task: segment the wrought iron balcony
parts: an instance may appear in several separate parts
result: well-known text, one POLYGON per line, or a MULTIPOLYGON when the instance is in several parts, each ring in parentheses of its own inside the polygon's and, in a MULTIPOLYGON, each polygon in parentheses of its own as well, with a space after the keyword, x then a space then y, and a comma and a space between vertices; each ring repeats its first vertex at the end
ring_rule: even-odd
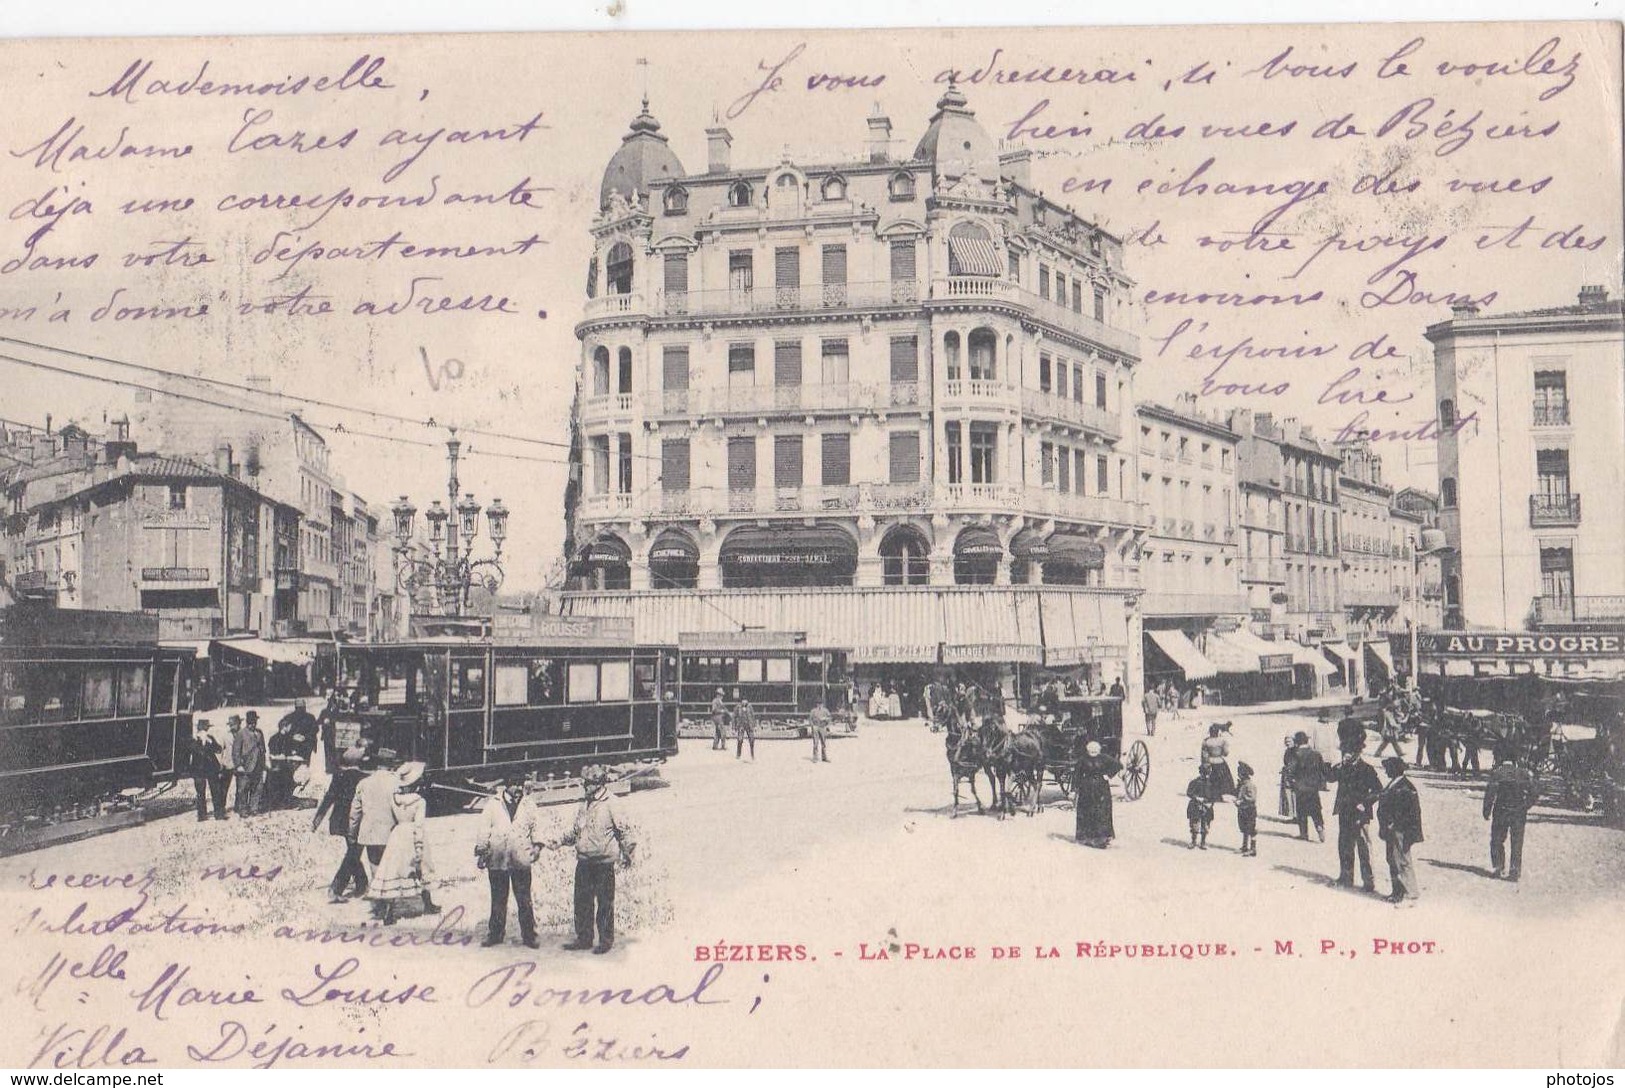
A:
POLYGON ((1578 525, 1581 515, 1580 494, 1532 494, 1529 499, 1531 528, 1578 525))
POLYGON ((1569 405, 1565 402, 1560 403, 1536 403, 1533 407, 1533 425, 1537 427, 1557 427, 1570 425, 1569 405))
POLYGON ((871 308, 917 304, 920 294, 918 282, 910 281, 879 281, 853 283, 811 284, 789 287, 745 287, 687 291, 661 291, 656 294, 652 313, 665 317, 776 314, 871 308))
POLYGON ((1537 625, 1557 625, 1625 622, 1625 595, 1584 595, 1566 597, 1542 596, 1534 598, 1533 607, 1534 619, 1537 625))
POLYGON ((1022 408, 1024 415, 1056 421, 1088 429, 1113 438, 1121 436, 1121 422, 1117 417, 1093 404, 1057 396, 1041 390, 1023 389, 1022 394, 1022 408))

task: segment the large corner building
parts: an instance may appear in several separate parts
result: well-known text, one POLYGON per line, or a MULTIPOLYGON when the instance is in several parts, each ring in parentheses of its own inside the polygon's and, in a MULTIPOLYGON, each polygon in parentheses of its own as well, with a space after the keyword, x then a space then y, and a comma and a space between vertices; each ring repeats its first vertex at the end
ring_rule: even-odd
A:
POLYGON ((1132 450, 1137 344, 1120 241, 1029 188, 1027 151, 1001 152, 952 86, 906 158, 893 152, 890 120, 872 115, 848 162, 735 164, 728 130, 709 128, 705 170, 687 171, 645 102, 604 173, 585 298, 576 418, 580 480, 568 509, 575 572, 566 610, 632 618, 640 640, 675 641, 684 633, 756 630, 805 633, 809 644, 849 650, 860 669, 970 663, 1080 668, 1095 682, 1138 682, 1141 637, 1135 610, 1139 545, 1147 529, 1132 450))

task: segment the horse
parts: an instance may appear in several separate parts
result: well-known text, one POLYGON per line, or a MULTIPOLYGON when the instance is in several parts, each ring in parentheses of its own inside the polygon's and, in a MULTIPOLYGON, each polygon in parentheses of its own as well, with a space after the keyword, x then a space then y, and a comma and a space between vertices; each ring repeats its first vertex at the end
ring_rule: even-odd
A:
POLYGON ((1025 798, 1028 804, 1028 816, 1036 815, 1042 808, 1042 793, 1046 764, 1046 745, 1041 729, 1030 722, 1025 728, 1011 736, 1005 750, 1005 769, 1007 788, 1005 799, 1008 809, 1013 814, 1015 805, 1025 798))

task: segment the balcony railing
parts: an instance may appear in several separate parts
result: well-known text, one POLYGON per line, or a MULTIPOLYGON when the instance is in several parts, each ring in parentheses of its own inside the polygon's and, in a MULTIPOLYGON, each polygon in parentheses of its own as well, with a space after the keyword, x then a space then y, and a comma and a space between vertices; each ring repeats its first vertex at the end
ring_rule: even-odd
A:
POLYGON ((1138 526, 1146 523, 1147 518, 1141 504, 1099 495, 1083 495, 1040 488, 1026 488, 1025 509, 1052 517, 1075 521, 1138 526))
POLYGON ((644 395, 642 402, 643 414, 648 417, 741 415, 758 416, 785 413, 879 411, 917 407, 922 399, 919 383, 822 383, 799 385, 756 385, 717 389, 666 390, 644 395))
POLYGON ((1114 438, 1121 436, 1121 422, 1117 417, 1095 405, 1059 397, 1044 391, 1024 389, 1022 393, 1022 408, 1025 415, 1059 421, 1089 429, 1114 438))
POLYGON ((646 312, 642 294, 609 294, 588 300, 584 308, 584 318, 588 320, 619 315, 646 312))
POLYGON ((57 571, 37 570, 20 572, 13 577, 13 584, 18 593, 33 593, 55 588, 58 584, 59 575, 57 571))
POLYGON ((1256 556, 1247 558, 1243 563, 1241 577, 1243 581, 1270 583, 1284 583, 1286 579, 1285 564, 1281 557, 1266 557, 1256 556))
POLYGON ((582 415, 584 420, 591 420, 629 416, 633 408, 634 398, 632 394, 626 393, 595 395, 584 399, 582 406, 582 415))
POLYGON ((939 505, 952 509, 972 508, 977 509, 993 508, 1007 510, 1015 508, 1020 501, 1021 489, 1019 485, 1004 483, 951 483, 938 486, 937 501, 939 505))
POLYGON ((602 516, 631 510, 633 495, 629 492, 611 492, 607 493, 592 494, 585 496, 582 503, 584 512, 590 515, 602 516))
POLYGON ((1580 498, 1579 494, 1560 495, 1532 494, 1529 498, 1531 527, 1573 526, 1579 523, 1581 515, 1580 498))
POLYGON ((916 304, 919 299, 919 284, 913 281, 882 281, 874 282, 805 285, 794 287, 729 288, 681 292, 663 291, 656 292, 653 313, 658 316, 706 316, 764 314, 802 311, 809 312, 854 309, 916 304))
POLYGON ((1022 292, 1013 282, 997 277, 971 276, 956 276, 934 281, 932 297, 938 299, 986 299, 1015 302, 1021 301, 1022 292))
POLYGON ((1108 326, 1090 316, 1027 291, 1019 291, 1018 299, 1030 307, 1035 316, 1053 325, 1078 334, 1124 354, 1137 356, 1139 348, 1138 337, 1128 331, 1108 326))
POLYGON ((1246 597, 1240 594, 1188 592, 1163 592, 1152 590, 1146 592, 1141 599, 1141 613, 1147 616, 1176 616, 1243 615, 1249 612, 1246 597))
POLYGON ((1538 403, 1533 406, 1533 425, 1537 427, 1549 427, 1568 426, 1570 422, 1569 405, 1565 403, 1538 403))
POLYGON ((1533 607, 1535 623, 1542 625, 1602 623, 1625 623, 1625 595, 1584 595, 1568 597, 1543 596, 1534 598, 1533 607))
POLYGON ((943 385, 943 401, 1001 401, 1011 399, 1015 393, 1015 386, 995 379, 949 379, 943 385))

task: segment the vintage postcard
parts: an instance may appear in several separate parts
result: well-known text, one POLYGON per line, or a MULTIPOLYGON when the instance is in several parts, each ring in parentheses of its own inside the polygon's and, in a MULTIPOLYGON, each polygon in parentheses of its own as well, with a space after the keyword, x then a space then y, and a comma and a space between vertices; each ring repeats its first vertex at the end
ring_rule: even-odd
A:
POLYGON ((77 1072, 192 1068, 748 1066, 1613 1067, 1625 1060, 1625 536, 1620 25, 1547 23, 5 41, 0 166, 0 875, 0 1065, 77 1072))

